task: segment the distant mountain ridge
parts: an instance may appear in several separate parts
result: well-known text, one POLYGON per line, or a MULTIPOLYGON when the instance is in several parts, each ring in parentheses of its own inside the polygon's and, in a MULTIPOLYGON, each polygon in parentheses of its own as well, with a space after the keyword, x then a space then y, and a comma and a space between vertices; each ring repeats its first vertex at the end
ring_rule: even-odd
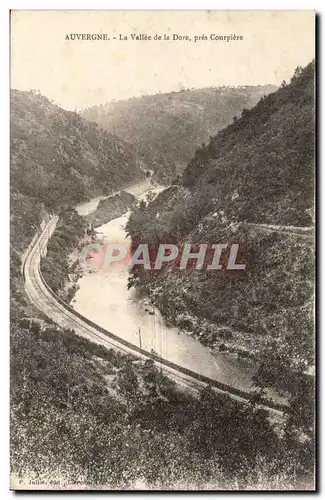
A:
POLYGON ((98 106, 92 106, 82 112, 82 116, 88 120, 94 120, 107 130, 133 145, 139 158, 154 169, 157 178, 170 180, 183 169, 193 156, 195 148, 209 140, 209 135, 221 129, 230 123, 234 115, 240 113, 245 108, 254 106, 261 97, 275 90, 276 86, 266 85, 267 86, 225 87, 197 89, 144 96, 120 101, 114 101, 98 106))

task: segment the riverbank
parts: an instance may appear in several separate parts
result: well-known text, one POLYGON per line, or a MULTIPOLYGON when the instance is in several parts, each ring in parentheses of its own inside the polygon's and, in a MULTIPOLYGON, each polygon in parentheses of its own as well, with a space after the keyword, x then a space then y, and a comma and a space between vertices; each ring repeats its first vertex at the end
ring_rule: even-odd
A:
MULTIPOLYGON (((135 289, 128 287, 129 277, 129 272, 122 262, 107 270, 86 268, 78 281, 78 289, 71 304, 76 311, 124 339, 137 345, 149 351, 153 350, 157 354, 177 364, 229 385, 245 390, 250 390, 255 367, 251 360, 242 358, 238 359, 234 354, 226 355, 201 343, 191 334, 183 328, 173 326, 165 320, 161 313, 154 303, 150 304, 150 299, 135 289)), ((131 242, 126 233, 125 228, 129 215, 128 213, 96 228, 97 237, 104 243, 117 242, 125 244, 129 246, 131 242)), ((150 193, 143 189, 134 189, 138 197, 145 197, 150 193)), ((88 205, 87 209, 96 207, 94 203, 88 205)), ((84 208, 80 207, 84 214, 84 208)))
POLYGON ((45 280, 53 291, 64 301, 69 302, 73 297, 77 289, 77 282, 81 274, 81 268, 79 264, 79 250, 86 244, 88 244, 95 240, 95 235, 93 231, 87 229, 87 224, 81 216, 73 209, 68 209, 63 212, 60 217, 56 228, 48 243, 46 255, 41 258, 41 270, 45 280))
POLYGON ((147 180, 134 184, 125 187, 120 189, 113 192, 109 195, 105 195, 99 196, 88 201, 83 203, 79 204, 75 207, 79 215, 86 216, 92 213, 97 209, 98 205, 101 200, 105 200, 109 198, 114 196, 119 193, 123 190, 129 193, 135 197, 138 197, 142 195, 146 192, 153 188, 151 181, 147 179, 147 180))

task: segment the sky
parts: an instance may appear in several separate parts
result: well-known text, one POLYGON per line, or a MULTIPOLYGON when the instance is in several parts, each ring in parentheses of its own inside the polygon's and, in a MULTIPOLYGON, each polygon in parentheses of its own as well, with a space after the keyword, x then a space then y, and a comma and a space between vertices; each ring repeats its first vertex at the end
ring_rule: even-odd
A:
POLYGON ((161 92, 177 91, 183 88, 271 84, 280 85, 283 80, 289 81, 296 66, 308 64, 314 57, 314 11, 13 11, 11 17, 11 88, 23 90, 36 90, 66 109, 77 110, 93 105, 103 104, 108 101, 161 92), (105 34, 109 40, 69 40, 70 34, 105 34), (130 34, 153 36, 169 36, 171 40, 132 40, 130 34), (211 35, 218 36, 235 35, 244 39, 227 41, 209 39, 211 35), (174 34, 180 36, 188 36, 189 40, 172 40, 174 34), (208 39, 194 41, 194 37, 204 36, 208 39), (119 40, 120 35, 127 36, 128 40, 119 40))

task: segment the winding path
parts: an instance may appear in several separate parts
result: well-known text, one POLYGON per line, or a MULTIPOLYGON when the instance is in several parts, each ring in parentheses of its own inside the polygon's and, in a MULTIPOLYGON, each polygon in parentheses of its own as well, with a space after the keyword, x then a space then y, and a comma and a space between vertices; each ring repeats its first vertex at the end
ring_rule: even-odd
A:
POLYGON ((313 240, 315 236, 314 233, 314 227, 287 226, 273 225, 265 224, 251 223, 247 223, 248 226, 255 227, 266 232, 277 232, 282 234, 299 236, 300 237, 313 240))

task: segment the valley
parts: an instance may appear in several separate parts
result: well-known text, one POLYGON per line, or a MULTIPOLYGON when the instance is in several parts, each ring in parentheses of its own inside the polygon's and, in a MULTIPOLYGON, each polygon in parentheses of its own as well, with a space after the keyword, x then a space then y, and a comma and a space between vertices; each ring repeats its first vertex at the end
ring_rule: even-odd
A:
POLYGON ((266 479, 269 487, 312 489, 314 454, 314 345, 313 326, 314 262, 313 173, 314 67, 312 62, 305 68, 298 68, 289 83, 276 90, 273 86, 205 88, 147 96, 90 107, 80 114, 64 110, 37 92, 11 91, 11 379, 12 470, 15 477, 47 481, 54 475, 62 485, 69 481, 96 488, 133 488, 140 483, 147 489, 198 488, 200 484, 217 489, 250 488, 266 479), (110 268, 81 267, 78 258, 85 245, 95 243, 123 243, 131 255, 141 243, 149 246, 150 270, 137 265, 131 270, 120 261, 110 268), (154 266, 159 244, 197 249, 201 245, 224 244, 226 257, 237 248, 230 267, 222 257, 216 269, 181 267, 171 260, 154 266))

